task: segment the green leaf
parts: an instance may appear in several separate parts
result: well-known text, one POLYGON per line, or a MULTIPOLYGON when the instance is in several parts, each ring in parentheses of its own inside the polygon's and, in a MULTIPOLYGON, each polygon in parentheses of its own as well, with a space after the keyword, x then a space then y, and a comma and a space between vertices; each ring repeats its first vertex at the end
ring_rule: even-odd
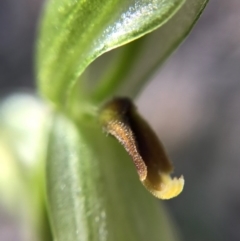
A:
MULTIPOLYGON (((72 88, 86 67, 96 58, 105 52, 134 40, 153 30, 167 22, 179 9, 186 0, 100 0, 83 1, 77 0, 50 0, 46 9, 41 28, 38 46, 37 68, 40 92, 57 105, 61 104, 64 105, 69 95, 71 95, 72 88)), ((80 91, 84 92, 82 87, 80 91)))
MULTIPOLYGON (((164 25, 155 31, 127 45, 115 50, 115 54, 110 52, 96 61, 101 62, 107 62, 110 58, 110 62, 104 71, 92 94, 93 99, 98 102, 113 96, 124 96, 135 97, 142 87, 147 81, 151 75, 179 45, 187 36, 198 19, 207 4, 208 0, 186 0, 182 8, 164 25)), ((103 69, 103 67, 93 63, 94 64, 90 66, 88 80, 91 78, 95 80, 96 76, 90 76, 99 71, 98 69, 103 69)), ((99 76, 102 73, 98 73, 99 76)))
POLYGON ((66 118, 59 114, 55 114, 53 118, 49 143, 47 166, 47 182, 49 209, 55 239, 59 241, 90 241, 147 241, 145 240, 157 241, 161 240, 168 241, 176 240, 175 236, 176 234, 166 212, 160 206, 156 199, 146 191, 139 181, 134 165, 120 145, 113 139, 105 136, 97 125, 93 125, 89 126, 80 124, 78 128, 66 118))

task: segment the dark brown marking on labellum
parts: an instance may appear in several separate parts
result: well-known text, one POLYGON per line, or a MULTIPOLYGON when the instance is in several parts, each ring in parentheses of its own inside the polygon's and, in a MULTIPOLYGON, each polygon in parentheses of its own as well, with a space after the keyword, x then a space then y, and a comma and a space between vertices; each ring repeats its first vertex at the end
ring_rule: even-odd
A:
POLYGON ((114 136, 124 147, 131 157, 136 167, 140 179, 146 188, 155 196, 162 199, 168 199, 178 195, 182 191, 184 183, 183 177, 171 179, 170 174, 173 170, 173 167, 167 156, 163 147, 157 136, 148 124, 138 113, 134 105, 129 98, 114 98, 114 99, 105 104, 100 113, 100 122, 104 129, 104 131, 114 136))

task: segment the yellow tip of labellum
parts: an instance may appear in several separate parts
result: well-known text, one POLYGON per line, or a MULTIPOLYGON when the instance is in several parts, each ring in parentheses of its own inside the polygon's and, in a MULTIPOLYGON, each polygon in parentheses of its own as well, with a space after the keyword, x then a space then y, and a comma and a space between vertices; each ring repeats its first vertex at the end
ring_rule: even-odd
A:
POLYGON ((131 157, 137 170, 140 180, 147 189, 156 197, 162 199, 170 199, 180 194, 183 189, 184 184, 184 180, 182 176, 179 179, 175 178, 171 178, 170 174, 173 170, 173 167, 167 156, 163 147, 157 136, 147 123, 137 112, 135 107, 129 98, 115 98, 106 104, 102 109, 100 113, 100 121, 105 131, 115 137, 120 142, 131 157))
POLYGON ((172 179, 170 175, 162 174, 160 174, 161 178, 162 181, 159 184, 159 188, 157 189, 152 186, 151 183, 148 182, 148 180, 144 181, 143 182, 144 186, 155 196, 160 199, 169 199, 173 198, 177 196, 182 192, 184 185, 184 179, 182 175, 180 178, 173 177, 175 178, 172 179))

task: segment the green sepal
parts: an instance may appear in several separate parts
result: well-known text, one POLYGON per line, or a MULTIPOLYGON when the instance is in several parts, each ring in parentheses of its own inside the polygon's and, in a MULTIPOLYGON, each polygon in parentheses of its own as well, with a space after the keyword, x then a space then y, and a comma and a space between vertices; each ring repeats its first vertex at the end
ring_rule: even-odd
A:
POLYGON ((152 195, 148 193, 140 183, 133 164, 121 146, 113 139, 105 136, 98 124, 89 126, 81 124, 76 125, 60 114, 55 114, 52 121, 47 159, 47 183, 49 210, 54 236, 57 241, 73 241, 71 240, 92 241, 143 241, 147 240, 156 241, 162 240, 169 241, 175 240, 176 233, 172 224, 167 214, 152 195))

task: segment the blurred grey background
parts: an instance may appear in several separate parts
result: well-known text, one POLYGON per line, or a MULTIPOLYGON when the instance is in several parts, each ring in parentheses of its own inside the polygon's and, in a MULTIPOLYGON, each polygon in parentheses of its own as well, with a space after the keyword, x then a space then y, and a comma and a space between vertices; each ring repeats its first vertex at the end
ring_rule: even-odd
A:
MULTIPOLYGON (((142 113, 158 133, 174 163, 177 175, 184 175, 186 183, 183 193, 177 198, 164 203, 176 221, 182 233, 183 240, 206 241, 240 241, 240 235, 240 117, 240 0, 211 0, 200 20, 188 38, 159 71, 154 75, 153 79, 138 98, 137 102, 142 113)), ((33 56, 34 52, 34 43, 37 27, 37 23, 43 0, 0 0, 0 94, 2 95, 17 89, 35 89, 33 56)), ((0 203, 0 241, 16 241, 23 240, 19 234, 19 226, 14 218, 4 211, 0 203)))

